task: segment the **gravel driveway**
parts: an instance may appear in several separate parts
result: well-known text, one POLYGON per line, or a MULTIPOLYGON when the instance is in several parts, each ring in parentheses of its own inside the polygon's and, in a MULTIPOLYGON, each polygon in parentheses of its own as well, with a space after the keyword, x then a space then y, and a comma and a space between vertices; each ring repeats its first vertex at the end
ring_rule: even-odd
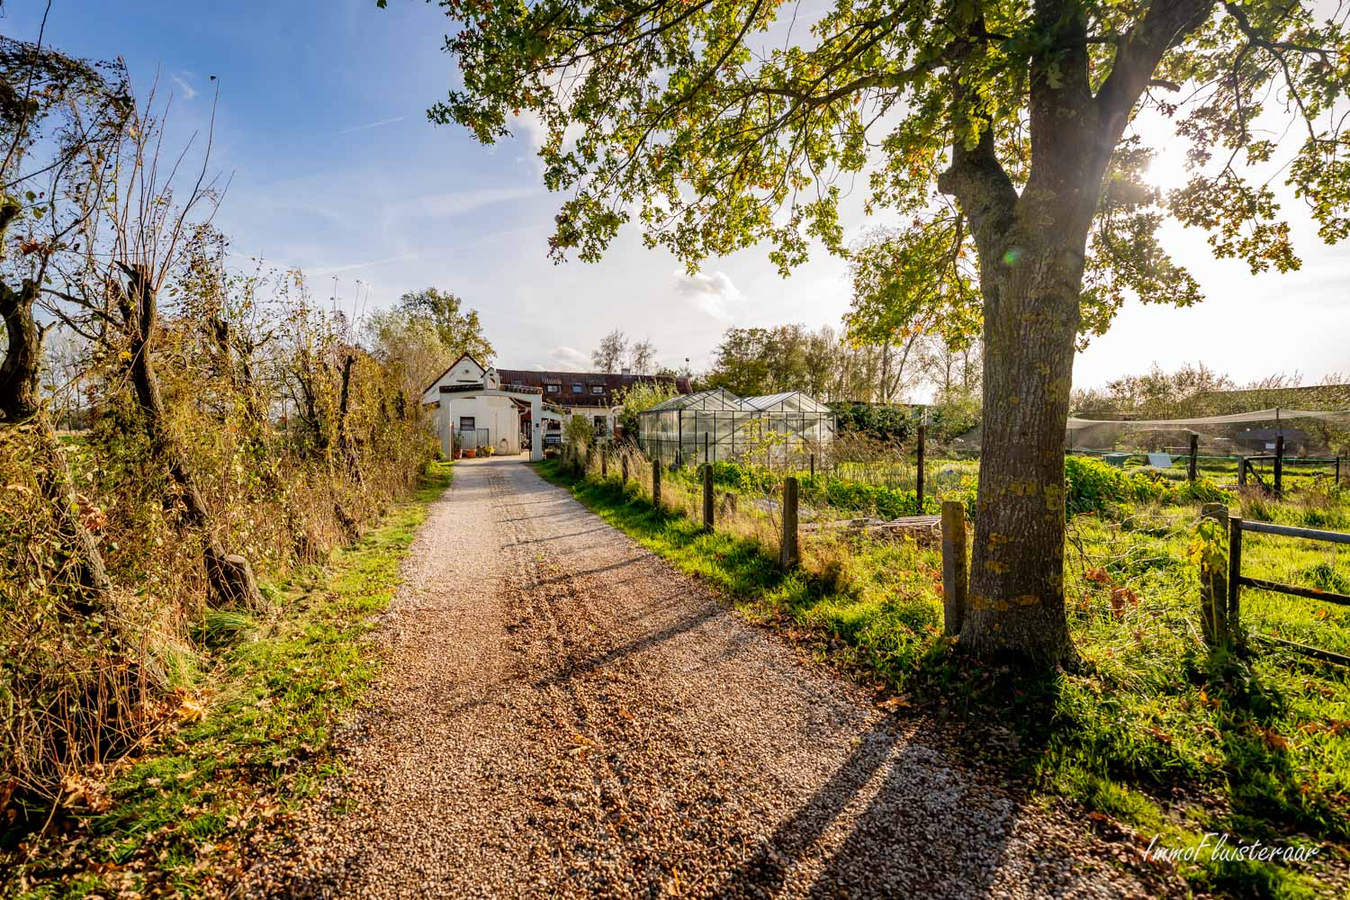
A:
POLYGON ((1112 863, 1112 849, 1061 816, 1030 806, 944 753, 936 728, 880 712, 860 690, 801 662, 789 647, 743 623, 702 587, 603 522, 515 459, 494 458, 457 464, 453 487, 435 504, 405 566, 405 583, 382 624, 390 658, 370 703, 337 738, 347 772, 293 822, 292 834, 252 867, 243 889, 248 896, 563 896, 926 897, 1150 896, 1158 891, 1112 863))

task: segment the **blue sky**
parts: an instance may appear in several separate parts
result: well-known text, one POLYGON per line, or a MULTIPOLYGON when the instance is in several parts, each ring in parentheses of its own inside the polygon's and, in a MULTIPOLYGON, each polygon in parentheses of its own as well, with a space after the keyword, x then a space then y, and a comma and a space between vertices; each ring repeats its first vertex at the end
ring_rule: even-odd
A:
MULTIPOLYGON (((849 302, 846 266, 822 253, 784 282, 759 250, 711 261, 692 279, 667 252, 642 248, 637 232, 625 230, 603 263, 554 265, 546 259, 546 241, 559 200, 542 187, 527 126, 512 141, 484 148, 459 128, 430 125, 424 111, 451 87, 456 69, 441 48, 446 21, 435 7, 411 0, 394 0, 382 11, 370 0, 134 0, 53 0, 47 41, 69 53, 91 57, 125 57, 141 94, 159 77, 160 91, 174 90, 172 125, 183 137, 206 126, 216 75, 220 89, 213 161, 232 181, 216 221, 231 238, 234 252, 304 269, 317 296, 336 295, 349 313, 388 306, 405 290, 434 285, 454 291, 480 311, 500 366, 567 367, 579 364, 605 333, 616 327, 656 343, 660 363, 702 368, 726 327, 793 323, 837 325, 849 302)), ((1191 265, 1209 299, 1183 312, 1133 304, 1076 362, 1075 382, 1086 387, 1158 362, 1166 368, 1200 360, 1243 381, 1274 372, 1299 370, 1310 380, 1350 368, 1350 316, 1347 304, 1350 246, 1324 248, 1296 205, 1288 203, 1304 271, 1252 277, 1240 262, 1210 260, 1203 235, 1171 227, 1165 234, 1171 249, 1191 265)), ((34 38, 45 4, 40 0, 7 0, 0 29, 15 37, 34 38)), ((847 223, 855 233, 869 224, 858 215, 847 223)), ((1155 168, 1167 178, 1166 159, 1155 168)))

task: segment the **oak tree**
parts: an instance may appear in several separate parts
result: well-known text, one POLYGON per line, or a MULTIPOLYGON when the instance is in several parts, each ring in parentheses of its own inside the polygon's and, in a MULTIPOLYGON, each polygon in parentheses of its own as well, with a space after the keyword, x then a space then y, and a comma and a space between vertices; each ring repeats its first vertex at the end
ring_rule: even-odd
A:
POLYGON ((549 132, 540 150, 547 187, 564 193, 550 252, 597 260, 625 222, 637 221, 650 245, 666 246, 693 269, 705 258, 768 242, 770 257, 784 273, 803 261, 813 243, 846 254, 840 207, 855 179, 866 182, 866 212, 884 211, 908 223, 902 280, 931 278, 963 259, 976 271, 984 351, 983 447, 969 605, 960 643, 983 656, 1014 656, 1043 667, 1073 660, 1063 602, 1063 450, 1074 353, 1082 335, 1102 331, 1126 297, 1188 305, 1200 298, 1197 282, 1162 248, 1157 229, 1168 216, 1208 231, 1216 255, 1241 257, 1256 271, 1298 266, 1270 179, 1284 177, 1331 242, 1350 231, 1350 162, 1342 126, 1347 66, 1344 5, 1323 8, 1295 0, 1029 0, 839 0, 817 7, 756 0, 437 0, 454 24, 446 44, 462 73, 462 85, 429 111, 433 121, 461 123, 486 143, 508 137, 516 114, 537 116, 549 132), (1190 181, 1171 193, 1150 187, 1143 176, 1158 144, 1172 136, 1189 144, 1190 181))

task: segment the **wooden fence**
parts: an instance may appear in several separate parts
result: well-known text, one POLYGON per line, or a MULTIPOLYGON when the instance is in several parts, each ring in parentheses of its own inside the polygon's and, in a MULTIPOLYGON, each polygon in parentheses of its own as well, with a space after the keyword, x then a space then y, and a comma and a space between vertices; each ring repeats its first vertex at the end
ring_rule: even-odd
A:
MULTIPOLYGON (((1246 587, 1350 606, 1350 595, 1245 576, 1241 571, 1243 532, 1250 532, 1350 545, 1350 534, 1252 521, 1229 515, 1226 503, 1204 504, 1201 516, 1217 521, 1229 536, 1227 568, 1202 579, 1201 604, 1206 640, 1213 644, 1227 643, 1236 630, 1240 612, 1241 588, 1246 587)), ((936 528, 940 520, 944 603, 944 633, 949 636, 959 634, 966 610, 968 577, 966 510, 962 502, 944 501, 941 516, 910 516, 915 524, 936 528)), ((786 571, 800 564, 799 507, 799 481, 794 475, 783 478, 779 564, 786 571)), ((702 524, 704 531, 713 532, 716 504, 711 464, 701 466, 702 524)), ((1260 640, 1333 663, 1350 665, 1350 657, 1329 651, 1267 636, 1255 636, 1260 640)), ((655 505, 661 506, 663 465, 653 461, 651 489, 655 505)), ((587 462, 573 449, 564 452, 564 462, 576 476, 584 475, 587 462)), ((621 456, 621 484, 629 479, 628 457, 621 456)), ((601 451, 602 478, 608 476, 608 449, 601 451)), ((907 519, 877 524, 876 528, 903 526, 907 519)), ((919 441, 919 460, 923 460, 923 437, 919 441)))
MULTIPOLYGON (((1238 631, 1241 609, 1241 591, 1245 587, 1350 607, 1350 595, 1242 575, 1243 533, 1248 532, 1350 545, 1350 534, 1247 520, 1229 514, 1224 504, 1205 504, 1201 515, 1218 523, 1228 532, 1227 570, 1201 583, 1201 602, 1207 640, 1214 644, 1227 643, 1238 631)), ((1256 640, 1340 665, 1350 665, 1350 657, 1327 650, 1265 635, 1253 635, 1256 640)))

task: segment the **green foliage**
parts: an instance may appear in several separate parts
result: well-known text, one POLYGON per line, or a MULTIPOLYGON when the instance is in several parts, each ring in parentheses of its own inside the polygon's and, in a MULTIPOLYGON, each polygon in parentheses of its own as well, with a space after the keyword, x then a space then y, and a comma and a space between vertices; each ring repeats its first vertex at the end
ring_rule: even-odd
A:
POLYGON ((595 428, 589 416, 577 414, 567 420, 564 430, 564 437, 567 443, 577 447, 589 446, 595 439, 595 428))
POLYGON ((410 319, 427 323, 433 328, 451 360, 467 354, 484 366, 490 366, 495 352, 484 334, 477 310, 463 311, 463 300, 452 293, 430 287, 422 290, 408 292, 401 296, 395 309, 410 319))
POLYGON ((912 337, 925 334, 936 334, 955 350, 968 345, 978 335, 980 327, 977 267, 966 248, 961 217, 944 212, 921 229, 877 228, 851 250, 852 306, 844 318, 850 340, 864 344, 902 344, 912 337))
POLYGON ((623 408, 618 421, 619 427, 630 437, 636 437, 639 433, 640 420, 638 414, 680 394, 673 382, 661 381, 639 381, 619 393, 615 399, 623 408))
POLYGON ((846 401, 839 401, 829 404, 836 417, 837 428, 841 431, 860 432, 879 440, 899 443, 908 439, 913 432, 918 413, 916 407, 904 405, 876 404, 846 401))
POLYGON ((1228 501, 1232 496, 1207 479, 1199 477, 1195 483, 1173 483, 1159 476, 1138 472, 1127 472, 1096 459, 1070 456, 1065 458, 1066 492, 1066 510, 1069 515, 1106 512, 1113 504, 1137 502, 1171 504, 1228 501))
POLYGON ((935 437, 941 441, 950 441, 967 433, 979 425, 981 421, 983 404, 979 389, 966 389, 958 386, 939 392, 934 403, 929 409, 930 419, 935 437))
MULTIPOLYGON (((940 504, 932 494, 926 495, 923 509, 919 508, 916 491, 846 480, 821 474, 814 476, 798 473, 799 497, 802 503, 826 505, 835 509, 889 518, 940 513, 940 504)), ((772 494, 781 491, 782 474, 758 467, 720 461, 711 463, 715 485, 729 491, 753 495, 772 494)), ((964 500, 973 511, 974 493, 969 491, 964 500)), ((697 477, 697 469, 681 470, 686 477, 697 477)))
POLYGON ((745 1, 689 7, 671 1, 635 6, 616 0, 478 5, 441 0, 455 26, 445 45, 463 72, 463 85, 429 112, 435 121, 460 123, 485 143, 509 136, 512 116, 529 109, 549 130, 540 151, 548 187, 566 194, 551 251, 595 260, 630 218, 692 267, 711 254, 725 254, 765 240, 781 270, 801 263, 812 239, 843 254, 839 185, 821 172, 850 176, 870 165, 868 208, 889 207, 910 218, 907 229, 879 247, 864 301, 884 309, 863 317, 888 334, 923 308, 965 308, 980 302, 968 283, 978 241, 987 259, 1004 260, 1003 232, 980 229, 991 207, 1039 176, 1052 201, 1095 209, 1082 294, 1083 329, 1100 334, 1126 295, 1184 306, 1199 299, 1195 280, 1163 251, 1155 232, 1168 215, 1208 231, 1215 254, 1243 258, 1254 271, 1298 266, 1263 167, 1284 158, 1289 183, 1306 201, 1326 240, 1348 232, 1345 148, 1324 129, 1341 108, 1350 70, 1339 65, 1345 42, 1339 14, 1321 21, 1311 4, 1284 7, 1184 2, 1139 8, 1097 2, 1075 7, 1072 15, 1047 14, 1037 6, 933 4, 895 9, 878 2, 838 3, 788 41, 764 39, 784 8, 745 1), (1150 185, 1145 172, 1157 148, 1125 133, 1125 123, 1142 116, 1164 117, 1192 150, 1191 183, 1169 195, 1150 185), (1277 110, 1264 102, 1272 91, 1291 98, 1277 110), (555 82, 559 72, 578 73, 565 92, 555 82), (1258 117, 1274 115, 1274 130, 1252 127, 1258 117), (1265 137, 1269 133, 1289 135, 1283 147, 1265 137))

